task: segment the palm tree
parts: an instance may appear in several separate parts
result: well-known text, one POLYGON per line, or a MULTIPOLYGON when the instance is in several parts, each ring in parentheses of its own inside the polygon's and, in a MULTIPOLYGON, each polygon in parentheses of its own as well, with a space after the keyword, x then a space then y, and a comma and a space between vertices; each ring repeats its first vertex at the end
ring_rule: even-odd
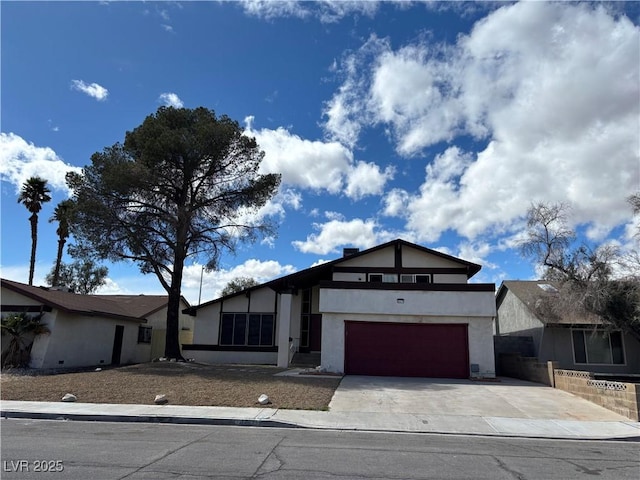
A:
POLYGON ((52 286, 58 286, 62 258, 64 246, 69 235, 69 227, 71 212, 74 203, 70 198, 62 201, 55 207, 53 215, 49 220, 49 222, 58 221, 58 227, 56 231, 58 237, 58 247, 56 261, 52 278, 51 283, 52 286))
POLYGON ((24 313, 17 313, 7 315, 1 319, 0 325, 2 336, 7 335, 11 337, 9 344, 6 350, 2 353, 1 362, 2 367, 10 365, 14 367, 24 367, 29 365, 31 350, 35 337, 41 334, 48 334, 50 331, 46 324, 42 323, 42 314, 34 316, 30 316, 24 313))
POLYGON ((33 279, 35 267, 35 263, 37 240, 37 234, 38 212, 42 209, 42 204, 51 200, 49 188, 47 186, 47 180, 37 177, 31 177, 24 182, 20 194, 18 198, 18 202, 24 204, 25 206, 32 215, 30 217, 32 245, 31 250, 29 281, 29 285, 33 285, 33 279))

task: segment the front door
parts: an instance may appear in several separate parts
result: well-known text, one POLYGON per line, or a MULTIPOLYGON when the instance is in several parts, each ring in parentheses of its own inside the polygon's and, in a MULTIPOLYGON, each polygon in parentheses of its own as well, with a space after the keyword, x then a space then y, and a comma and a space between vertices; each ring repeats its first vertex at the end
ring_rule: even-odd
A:
POLYGON ((124 326, 120 325, 116 325, 115 329, 115 333, 112 354, 111 365, 119 365, 121 360, 122 343, 123 341, 124 326))

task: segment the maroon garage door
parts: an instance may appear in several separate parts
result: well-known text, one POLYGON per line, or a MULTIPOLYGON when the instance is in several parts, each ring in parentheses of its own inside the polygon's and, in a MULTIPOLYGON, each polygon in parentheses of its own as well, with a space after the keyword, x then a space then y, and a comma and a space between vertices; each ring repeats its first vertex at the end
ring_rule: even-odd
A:
POLYGON ((345 321, 345 370, 346 374, 451 378, 469 378, 467 324, 421 324, 365 322, 345 321))

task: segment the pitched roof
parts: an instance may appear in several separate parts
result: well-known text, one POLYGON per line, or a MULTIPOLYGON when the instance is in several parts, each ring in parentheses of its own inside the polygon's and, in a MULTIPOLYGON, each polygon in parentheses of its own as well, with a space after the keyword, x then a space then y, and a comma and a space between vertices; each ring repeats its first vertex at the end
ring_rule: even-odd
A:
POLYGON ((66 312, 94 316, 104 316, 142 322, 146 322, 145 317, 154 313, 167 304, 168 300, 168 295, 83 295, 45 287, 36 287, 5 279, 0 279, 1 286, 49 306, 66 312))
POLYGON ((393 246, 397 248, 400 246, 407 246, 421 251, 459 264, 467 270, 467 279, 479 272, 482 267, 480 265, 445 254, 401 239, 397 239, 373 247, 365 250, 355 252, 350 254, 279 278, 210 301, 197 306, 194 306, 189 309, 192 312, 198 309, 250 291, 265 287, 269 287, 277 291, 281 291, 293 288, 307 288, 307 286, 311 286, 321 280, 331 280, 334 265, 393 246))
POLYGON ((542 323, 547 324, 582 325, 586 324, 591 325, 601 324, 602 320, 598 317, 590 314, 582 315, 578 318, 574 316, 566 316, 560 317, 549 312, 545 308, 540 308, 545 300, 551 299, 561 294, 561 285, 557 282, 542 280, 527 281, 513 280, 502 281, 496 296, 496 302, 498 309, 508 290, 519 299, 542 323))

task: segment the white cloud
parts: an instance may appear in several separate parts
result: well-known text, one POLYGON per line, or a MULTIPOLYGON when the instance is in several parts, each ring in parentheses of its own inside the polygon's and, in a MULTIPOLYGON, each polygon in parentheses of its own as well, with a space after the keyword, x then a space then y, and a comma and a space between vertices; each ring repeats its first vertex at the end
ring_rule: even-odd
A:
POLYGON ((199 294, 201 273, 202 275, 202 301, 203 303, 218 297, 223 288, 233 279, 239 277, 247 277, 252 278, 261 283, 271 280, 278 277, 290 274, 297 270, 291 265, 281 265, 278 261, 269 260, 263 261, 255 259, 249 259, 242 264, 210 272, 206 272, 202 273, 202 266, 197 264, 185 267, 183 281, 183 295, 193 304, 197 304, 199 294))
POLYGON ((248 213, 245 219, 248 223, 253 223, 267 217, 278 217, 282 220, 286 215, 287 208, 295 210, 299 210, 302 205, 302 195, 293 189, 287 188, 282 189, 261 208, 257 212, 248 213))
POLYGON ((357 200, 368 195, 379 195, 383 193, 384 187, 387 181, 393 178, 395 170, 393 167, 388 167, 382 172, 380 167, 374 163, 366 163, 362 161, 358 161, 356 165, 352 167, 347 176, 347 184, 345 190, 345 194, 352 199, 357 200))
POLYGON ((274 130, 265 128, 257 130, 252 127, 254 117, 247 117, 245 121, 246 125, 245 134, 255 138, 260 148, 266 153, 261 165, 261 173, 281 173, 283 185, 291 186, 336 194, 343 193, 350 198, 357 200, 369 195, 381 195, 387 181, 394 177, 394 167, 388 166, 383 170, 376 164, 362 161, 354 162, 352 151, 337 141, 315 141, 304 139, 281 127, 274 130))
POLYGON ((379 241, 379 236, 376 232, 378 226, 374 220, 353 219, 348 221, 335 219, 323 224, 314 224, 314 228, 320 231, 319 233, 309 235, 305 241, 296 241, 292 242, 294 248, 304 253, 312 253, 325 255, 329 253, 335 253, 339 251, 339 247, 344 246, 352 246, 362 248, 368 248, 376 245, 379 241))
POLYGON ((174 32, 174 30, 172 26, 167 24, 161 24, 161 27, 166 31, 172 33, 174 32))
POLYGON ((487 261, 486 258, 494 249, 488 242, 480 241, 478 242, 463 242, 458 245, 459 252, 457 257, 483 266, 483 268, 489 268, 494 269, 498 266, 487 261))
POLYGON ((327 137, 345 142, 344 125, 352 146, 363 129, 379 126, 389 133, 399 155, 410 157, 424 153, 424 149, 471 136, 487 145, 477 152, 447 149, 427 167, 424 183, 416 194, 394 191, 385 198, 384 214, 401 215, 400 205, 407 207, 407 227, 417 232, 420 239, 434 241, 449 228, 470 239, 482 234, 508 233, 533 201, 563 201, 573 205, 573 223, 592 223, 589 234, 600 239, 615 226, 629 222, 630 214, 625 198, 637 190, 640 173, 640 29, 626 18, 612 15, 601 5, 568 3, 522 2, 497 9, 476 24, 471 32, 450 45, 434 45, 422 40, 394 49, 388 40, 372 37, 357 51, 343 58, 338 73, 346 78, 325 108, 327 137))
POLYGON ((383 207, 382 214, 386 216, 395 217, 400 217, 406 214, 407 207, 410 196, 407 191, 399 188, 395 188, 388 192, 383 199, 383 207))
POLYGON ((39 176, 48 180, 50 188, 59 190, 69 194, 65 179, 66 173, 70 171, 81 172, 81 168, 66 164, 50 147, 38 147, 26 141, 21 137, 13 133, 0 133, 0 177, 2 181, 6 181, 14 185, 18 192, 23 184, 31 176, 39 176))
POLYGON ((73 89, 81 92, 99 101, 103 101, 107 99, 109 93, 107 89, 96 83, 87 84, 81 80, 72 80, 71 87, 73 89))
POLYGON ((253 130, 252 125, 253 117, 249 117, 245 120, 247 125, 245 134, 256 138, 258 145, 266 153, 260 167, 262 173, 281 173, 282 181, 285 185, 307 188, 318 191, 325 190, 334 194, 339 193, 342 188, 344 175, 348 172, 353 161, 352 153, 346 148, 337 142, 310 141, 302 138, 281 127, 275 130, 267 129, 253 130))
MULTIPOLYGON (((228 282, 237 277, 250 277, 261 283, 295 272, 295 268, 290 265, 282 265, 276 261, 270 260, 264 261, 253 259, 249 259, 242 264, 209 272, 203 270, 200 264, 185 265, 181 293, 191 305, 197 305, 200 297, 202 303, 217 298, 228 282), (202 291, 200 288, 202 277, 202 291)), ((155 276, 138 274, 133 276, 121 276, 109 277, 106 284, 96 292, 100 294, 116 294, 133 295, 137 294, 158 295, 165 295, 166 293, 155 276)))
POLYGON ((311 17, 317 18, 323 23, 334 23, 349 15, 363 15, 371 17, 377 12, 380 2, 376 1, 320 0, 314 2, 290 0, 241 0, 240 2, 246 14, 261 18, 270 19, 282 17, 290 17, 303 19, 311 17))
POLYGON ((164 106, 178 108, 182 108, 184 105, 183 101, 180 99, 176 93, 167 92, 165 93, 161 93, 158 99, 158 102, 163 104, 164 106))

